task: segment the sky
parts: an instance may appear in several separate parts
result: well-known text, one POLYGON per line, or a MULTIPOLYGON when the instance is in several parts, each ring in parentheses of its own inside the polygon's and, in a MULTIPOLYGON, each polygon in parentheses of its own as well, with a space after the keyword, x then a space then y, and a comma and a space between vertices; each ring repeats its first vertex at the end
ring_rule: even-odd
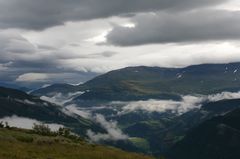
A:
POLYGON ((148 66, 171 67, 183 67, 194 64, 211 63, 223 63, 236 62, 240 61, 240 0, 234 0, 118 0, 6 0, 0 0, 0 83, 12 83, 20 85, 29 86, 35 85, 40 86, 55 83, 65 83, 76 84, 84 82, 98 75, 112 70, 126 67, 143 65, 148 66))

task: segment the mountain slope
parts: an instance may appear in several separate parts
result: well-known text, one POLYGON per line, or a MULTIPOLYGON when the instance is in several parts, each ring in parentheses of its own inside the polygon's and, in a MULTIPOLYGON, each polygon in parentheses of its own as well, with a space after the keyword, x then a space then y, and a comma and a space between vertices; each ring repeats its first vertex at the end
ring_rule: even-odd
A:
POLYGON ((185 138, 174 146, 170 151, 170 155, 169 155, 171 159, 189 159, 193 158, 198 159, 220 159, 218 158, 226 159, 234 159, 239 158, 240 154, 239 150, 240 148, 240 124, 239 126, 240 118, 240 109, 237 109, 223 116, 216 117, 203 123, 197 127, 189 131, 185 138))
MULTIPOLYGON (((59 86, 59 89, 65 88, 60 91, 64 93, 68 92, 81 91, 86 92, 75 99, 82 100, 141 100, 153 98, 158 99, 180 99, 179 95, 188 94, 211 94, 224 91, 234 91, 240 89, 240 63, 231 63, 229 64, 208 64, 196 65, 183 68, 171 68, 149 67, 142 66, 136 67, 129 67, 109 72, 99 76, 83 84, 77 86, 70 89, 59 86)), ((56 88, 51 90, 50 88, 44 88, 34 92, 32 94, 41 95, 45 95, 38 92, 50 93, 55 92, 56 88)))
POLYGON ((239 89, 240 82, 238 79, 240 75, 238 72, 238 68, 240 68, 240 63, 235 63, 231 64, 210 64, 191 66, 184 68, 170 68, 148 67, 131 67, 113 71, 98 77, 85 83, 82 87, 86 87, 90 90, 84 94, 80 96, 80 99, 91 98, 92 96, 98 98, 97 96, 108 99, 108 96, 118 99, 117 95, 127 99, 132 97, 149 98, 161 98, 161 95, 165 95, 194 94, 209 94, 214 93, 225 90, 239 89))

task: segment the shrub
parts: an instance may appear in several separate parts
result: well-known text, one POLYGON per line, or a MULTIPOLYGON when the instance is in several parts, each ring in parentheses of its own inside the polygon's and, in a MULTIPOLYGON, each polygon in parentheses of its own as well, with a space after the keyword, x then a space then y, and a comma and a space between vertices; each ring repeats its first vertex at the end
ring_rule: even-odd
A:
POLYGON ((58 135, 67 137, 70 136, 71 131, 69 130, 71 129, 60 127, 58 131, 58 135))
POLYGON ((39 124, 38 126, 38 124, 34 124, 33 127, 34 132, 41 135, 53 135, 53 131, 52 133, 51 130, 48 125, 43 124, 39 124))
POLYGON ((10 127, 8 123, 9 122, 5 122, 5 128, 9 129, 10 127))
POLYGON ((2 121, 0 123, 0 128, 4 128, 4 125, 2 121))

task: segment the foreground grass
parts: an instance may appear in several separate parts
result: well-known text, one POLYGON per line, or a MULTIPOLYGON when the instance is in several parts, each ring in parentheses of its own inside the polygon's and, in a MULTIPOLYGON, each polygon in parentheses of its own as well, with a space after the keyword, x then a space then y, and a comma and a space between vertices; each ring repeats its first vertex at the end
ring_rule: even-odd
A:
POLYGON ((81 140, 75 140, 59 136, 43 136, 33 133, 32 131, 19 129, 4 129, 0 128, 0 158, 3 159, 153 159, 150 157, 139 154, 125 152, 121 150, 115 148, 97 145, 93 145, 81 140))

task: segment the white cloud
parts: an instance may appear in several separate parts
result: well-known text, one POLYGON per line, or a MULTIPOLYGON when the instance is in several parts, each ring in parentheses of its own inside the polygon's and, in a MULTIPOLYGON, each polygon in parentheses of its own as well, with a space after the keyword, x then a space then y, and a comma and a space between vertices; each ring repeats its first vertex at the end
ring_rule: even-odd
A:
POLYGON ((211 95, 205 95, 191 96, 193 95, 182 96, 182 100, 180 101, 166 100, 151 100, 143 101, 123 102, 115 102, 116 105, 116 103, 124 105, 121 109, 122 109, 119 113, 119 115, 132 112, 141 110, 149 112, 156 112, 163 113, 167 111, 170 111, 174 113, 182 114, 187 112, 193 109, 197 109, 201 108, 203 102, 214 102, 227 99, 240 99, 240 92, 224 92, 220 93, 211 95))
POLYGON ((42 96, 40 97, 41 99, 49 102, 54 103, 58 105, 62 105, 62 106, 67 103, 71 101, 74 98, 84 93, 85 92, 78 91, 76 92, 70 92, 66 94, 55 92, 55 94, 53 93, 54 94, 50 97, 46 96, 42 96))
POLYGON ((213 94, 215 95, 210 95, 207 97, 209 101, 213 101, 213 102, 226 99, 237 99, 239 98, 240 100, 240 92, 221 92, 223 93, 213 94))
POLYGON ((191 96, 184 96, 182 101, 164 100, 155 100, 139 101, 135 101, 127 103, 126 104, 122 109, 122 110, 119 115, 123 114, 140 110, 142 110, 150 112, 158 112, 162 113, 167 111, 171 111, 175 113, 181 114, 186 112, 192 109, 199 109, 201 105, 201 102, 205 99, 201 97, 191 96))
MULTIPOLYGON (((8 122, 9 126, 20 128, 28 129, 32 129, 33 125, 35 124, 39 124, 43 123, 39 121, 34 119, 27 118, 15 116, 10 116, 12 117, 5 117, 1 119, 0 120, 0 121, 4 122, 8 122)), ((50 123, 45 125, 48 125, 51 130, 54 131, 58 130, 60 127, 64 127, 64 126, 59 124, 50 123)))
POLYGON ((84 92, 79 91, 77 92, 71 92, 66 94, 58 93, 56 91, 55 95, 51 96, 52 97, 45 96, 41 96, 40 99, 47 101, 51 103, 58 104, 56 105, 62 106, 62 112, 70 116, 80 116, 87 119, 91 119, 92 118, 92 114, 88 110, 80 109, 81 108, 76 106, 78 105, 73 104, 69 104, 67 103, 72 101, 72 99, 73 99, 79 95, 83 94, 84 92))
POLYGON ((32 105, 36 105, 36 103, 32 101, 26 99, 25 98, 24 103, 32 105))
POLYGON ((91 119, 92 118, 92 114, 88 111, 85 110, 85 111, 78 108, 75 104, 70 104, 72 105, 68 105, 63 109, 63 113, 64 112, 69 115, 78 115, 82 117, 87 119, 91 119))
POLYGON ((96 115, 94 118, 94 120, 102 126, 107 132, 107 134, 97 133, 95 133, 90 130, 87 131, 87 134, 91 141, 98 142, 104 140, 125 140, 129 137, 127 135, 123 134, 123 132, 117 126, 117 122, 113 121, 107 121, 103 115, 97 114, 96 115))
POLYGON ((229 1, 223 4, 216 6, 215 8, 219 9, 223 9, 233 11, 240 11, 240 1, 238 0, 229 0, 229 1))
POLYGON ((48 79, 49 77, 49 75, 44 73, 28 73, 21 75, 15 80, 18 82, 35 82, 44 81, 48 79))

